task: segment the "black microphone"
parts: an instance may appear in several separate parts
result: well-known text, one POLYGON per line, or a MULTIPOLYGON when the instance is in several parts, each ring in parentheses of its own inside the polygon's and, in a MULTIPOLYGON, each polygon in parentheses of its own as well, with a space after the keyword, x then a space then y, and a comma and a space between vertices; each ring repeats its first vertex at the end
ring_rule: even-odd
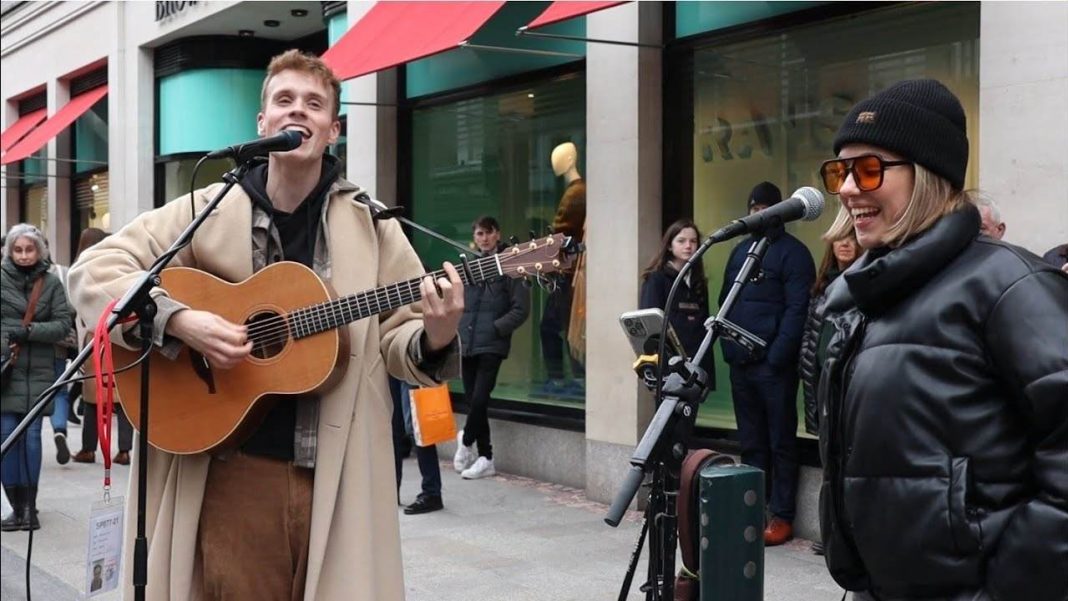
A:
POLYGON ((789 198, 770 207, 732 222, 709 235, 704 244, 708 246, 748 233, 761 233, 770 228, 784 223, 798 220, 811 221, 819 217, 824 207, 824 195, 814 187, 801 187, 789 198))
POLYGON ((301 145, 303 138, 300 132, 293 130, 285 130, 272 136, 262 138, 249 142, 235 145, 208 153, 206 159, 234 158, 237 163, 243 163, 256 156, 262 156, 272 152, 286 152, 297 148, 301 145))

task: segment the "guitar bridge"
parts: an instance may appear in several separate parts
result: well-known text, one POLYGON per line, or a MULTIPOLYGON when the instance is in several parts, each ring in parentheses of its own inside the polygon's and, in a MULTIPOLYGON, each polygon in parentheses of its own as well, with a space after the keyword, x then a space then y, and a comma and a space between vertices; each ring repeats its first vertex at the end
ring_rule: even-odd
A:
POLYGON ((190 349, 189 354, 193 369, 196 374, 207 386, 209 394, 216 394, 213 372, 210 365, 201 353, 190 349))

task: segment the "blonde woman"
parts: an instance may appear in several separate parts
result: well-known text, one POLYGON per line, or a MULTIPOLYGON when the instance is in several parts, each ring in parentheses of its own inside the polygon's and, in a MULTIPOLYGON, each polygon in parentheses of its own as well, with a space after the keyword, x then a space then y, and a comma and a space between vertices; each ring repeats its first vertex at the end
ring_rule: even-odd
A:
POLYGON ((852 229, 866 254, 828 288, 825 315, 832 331, 818 352, 823 366, 819 386, 821 455, 824 469, 820 508, 822 535, 831 576, 858 599, 1002 600, 1060 601, 1068 597, 1064 558, 1068 556, 1068 287, 1068 277, 1024 249, 979 235, 981 217, 963 189, 968 155, 965 115, 958 98, 937 80, 903 81, 857 104, 847 116, 834 141, 835 157, 820 169, 827 192, 841 196, 840 230, 827 233, 833 239, 852 229))

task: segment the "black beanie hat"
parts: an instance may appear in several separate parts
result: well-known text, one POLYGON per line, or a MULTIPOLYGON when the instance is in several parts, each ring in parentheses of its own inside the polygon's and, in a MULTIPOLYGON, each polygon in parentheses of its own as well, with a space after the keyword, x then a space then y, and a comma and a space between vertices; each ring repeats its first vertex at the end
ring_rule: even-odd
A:
POLYGON ((870 144, 901 155, 904 159, 917 163, 947 180, 957 190, 963 189, 967 166, 969 145, 966 130, 966 117, 959 99, 941 83, 931 78, 901 81, 855 105, 845 119, 834 140, 834 151, 837 156, 843 146, 852 143, 870 144))
POLYGON ((747 208, 750 209, 756 205, 762 205, 766 207, 770 207, 782 201, 782 197, 780 189, 771 182, 765 181, 756 185, 751 192, 747 204, 747 208))

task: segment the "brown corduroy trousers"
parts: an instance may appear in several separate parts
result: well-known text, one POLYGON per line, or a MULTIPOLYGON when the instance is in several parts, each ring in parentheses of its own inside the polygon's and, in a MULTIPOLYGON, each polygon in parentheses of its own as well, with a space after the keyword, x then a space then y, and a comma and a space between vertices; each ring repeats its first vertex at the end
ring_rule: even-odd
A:
POLYGON ((213 459, 210 466, 200 518, 197 544, 203 579, 205 599, 224 601, 261 600, 300 601, 303 597, 307 569, 313 477, 313 470, 297 467, 289 462, 235 452, 225 460, 213 459))

